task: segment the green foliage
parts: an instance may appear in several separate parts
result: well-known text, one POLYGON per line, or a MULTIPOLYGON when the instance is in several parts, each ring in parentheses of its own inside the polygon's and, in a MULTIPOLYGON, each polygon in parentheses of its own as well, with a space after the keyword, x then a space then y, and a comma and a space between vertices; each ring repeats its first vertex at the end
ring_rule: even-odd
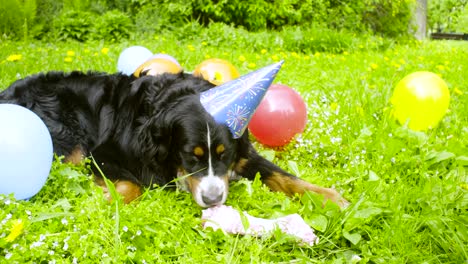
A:
MULTIPOLYGON (((17 0, 1 0, 6 3, 1 7, 6 10, 17 9, 25 11, 19 16, 10 12, 1 12, 6 17, 1 21, 4 25, 2 30, 9 36, 16 37, 18 32, 40 38, 47 37, 45 33, 50 31, 64 33, 58 35, 59 39, 73 39, 84 41, 89 29, 86 21, 81 21, 76 17, 66 19, 67 14, 83 12, 88 12, 94 16, 100 16, 109 11, 118 10, 129 17, 121 24, 126 26, 129 20, 138 35, 159 32, 166 30, 178 30, 196 22, 205 27, 213 23, 221 23, 237 27, 244 28, 248 31, 255 32, 266 30, 281 30, 285 27, 299 26, 306 28, 312 25, 319 25, 325 28, 337 30, 349 30, 361 33, 369 32, 390 37, 398 37, 407 35, 410 15, 410 6, 411 0, 400 0, 396 1, 380 0, 346 1, 322 0, 277 0, 273 1, 261 0, 236 1, 200 0, 184 1, 160 0, 156 1, 140 0, 127 1, 119 0, 104 0, 94 1, 64 0, 58 1, 42 0, 28 0, 24 6, 17 0), (35 6, 36 1, 41 9, 27 8, 29 6, 35 6), (78 25, 84 25, 83 32, 79 32, 78 25), (60 29, 50 29, 51 25, 54 25, 60 29), (36 28, 31 32, 31 24, 36 28)), ((108 30, 98 29, 107 35, 103 39, 114 38, 108 34, 117 28, 113 27, 108 30)), ((126 38, 128 34, 124 33, 122 27, 118 27, 118 37, 126 38)), ((116 15, 108 15, 108 20, 116 19, 116 15)))
POLYGON ((95 17, 92 13, 83 11, 70 11, 64 13, 53 22, 56 24, 55 29, 55 34, 57 39, 62 40, 71 40, 84 41, 88 40, 92 31, 94 21, 95 17))
POLYGON ((455 31, 459 32, 466 33, 468 32, 468 4, 466 5, 465 6, 463 12, 462 11, 459 17, 458 22, 455 28, 455 31))
MULTIPOLYGON (((428 21, 428 26, 431 30, 435 31, 454 32, 457 28, 458 20, 465 21, 468 14, 465 7, 467 6, 468 2, 467 0, 433 0, 428 2, 428 14, 429 12, 428 21)), ((459 28, 461 32, 468 32, 468 27, 463 28, 459 28)))
POLYGON ((99 16, 93 25, 93 38, 97 40, 102 39, 109 42, 116 42, 126 38, 130 37, 130 33, 133 29, 133 25, 132 22, 128 16, 121 12, 116 10, 104 13, 102 16, 99 16))
POLYGON ((135 24, 138 31, 144 34, 158 32, 162 30, 176 30, 191 23, 190 17, 192 13, 192 6, 183 0, 166 0, 154 1, 140 0, 138 1, 132 1, 131 11, 135 18, 135 24))
POLYGON ((14 38, 18 39, 20 38, 27 39, 29 35, 32 28, 36 21, 36 0, 0 0, 0 34, 8 36, 14 38))

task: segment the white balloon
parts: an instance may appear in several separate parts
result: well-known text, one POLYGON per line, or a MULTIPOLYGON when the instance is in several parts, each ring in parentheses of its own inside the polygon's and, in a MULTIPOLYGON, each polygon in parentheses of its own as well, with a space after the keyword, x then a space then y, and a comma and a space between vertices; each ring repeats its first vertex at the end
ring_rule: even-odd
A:
POLYGON ((28 109, 17 105, 9 104, 0 104, 0 194, 9 194, 13 193, 16 199, 26 199, 30 198, 39 192, 44 185, 48 177, 51 167, 53 159, 53 148, 51 136, 48 129, 41 119, 34 113, 28 109))
POLYGON ((150 58, 154 54, 150 50, 144 47, 140 46, 132 46, 123 50, 119 56, 117 65, 118 71, 123 73, 129 75, 133 74, 136 69, 142 64, 150 58))

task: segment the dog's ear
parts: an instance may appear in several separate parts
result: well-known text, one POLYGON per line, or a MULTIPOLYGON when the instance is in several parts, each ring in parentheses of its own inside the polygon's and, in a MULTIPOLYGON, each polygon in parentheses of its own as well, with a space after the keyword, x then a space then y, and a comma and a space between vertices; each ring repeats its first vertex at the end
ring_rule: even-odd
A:
POLYGON ((137 142, 137 150, 143 160, 149 162, 156 160, 159 162, 163 162, 168 156, 172 140, 173 119, 167 118, 167 114, 163 113, 151 117, 146 119, 140 127, 138 131, 137 142))

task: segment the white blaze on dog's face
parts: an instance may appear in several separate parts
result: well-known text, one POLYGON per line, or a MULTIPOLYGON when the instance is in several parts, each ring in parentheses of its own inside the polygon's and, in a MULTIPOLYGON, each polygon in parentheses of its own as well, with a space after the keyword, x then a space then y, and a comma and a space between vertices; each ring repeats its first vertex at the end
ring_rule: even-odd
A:
POLYGON ((181 177, 181 185, 191 192, 193 197, 197 204, 203 207, 208 207, 223 204, 227 198, 229 185, 228 185, 231 172, 231 167, 234 162, 235 144, 235 140, 231 138, 230 132, 224 127, 220 125, 211 125, 207 124, 203 132, 203 136, 192 136, 194 139, 189 139, 181 154, 182 166, 179 176, 181 177))

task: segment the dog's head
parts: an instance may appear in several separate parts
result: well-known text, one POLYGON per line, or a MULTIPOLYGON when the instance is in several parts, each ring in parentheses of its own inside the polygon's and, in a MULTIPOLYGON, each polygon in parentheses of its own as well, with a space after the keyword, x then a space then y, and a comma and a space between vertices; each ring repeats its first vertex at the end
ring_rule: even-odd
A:
POLYGON ((197 78, 180 76, 176 79, 173 75, 155 80, 153 85, 160 86, 155 94, 146 94, 145 98, 149 98, 151 106, 149 110, 150 114, 145 118, 144 123, 141 127, 139 140, 145 157, 149 158, 151 163, 157 163, 159 168, 172 168, 168 173, 177 174, 178 185, 191 193, 196 203, 203 207, 207 207, 222 204, 226 201, 228 193, 228 181, 237 158, 239 140, 234 139, 228 128, 224 125, 216 123, 212 116, 206 112, 199 99, 199 91, 211 88, 211 84, 197 78), (167 78, 171 78, 171 82, 167 82, 167 78))
POLYGON ((209 115, 202 118, 195 118, 189 117, 181 122, 175 135, 178 137, 177 142, 173 145, 178 153, 177 158, 180 162, 178 170, 179 184, 182 188, 191 192, 195 201, 202 207, 207 207, 222 204, 226 201, 229 186, 228 184, 236 158, 237 150, 237 141, 233 139, 231 134, 226 126, 217 124, 209 115))

